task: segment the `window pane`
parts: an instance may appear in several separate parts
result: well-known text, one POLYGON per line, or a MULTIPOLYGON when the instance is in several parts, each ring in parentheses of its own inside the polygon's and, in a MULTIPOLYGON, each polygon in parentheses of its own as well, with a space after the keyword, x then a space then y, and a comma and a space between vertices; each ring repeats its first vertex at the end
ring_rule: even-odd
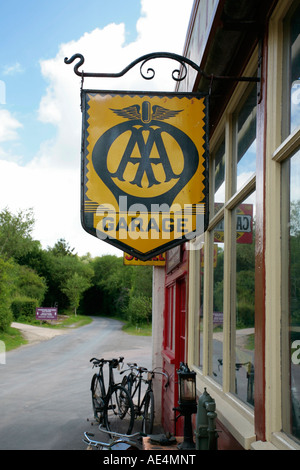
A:
POLYGON ((244 402, 254 406, 254 332, 255 310, 255 237, 254 215, 255 201, 255 192, 252 195, 235 209, 233 215, 236 219, 236 269, 235 324, 235 348, 234 352, 235 360, 235 368, 232 375, 234 377, 232 385, 232 391, 244 402))
POLYGON ((237 119, 237 190, 239 190, 246 181, 255 173, 256 167, 256 116, 257 94, 256 86, 254 87, 244 105, 238 114, 237 119))
POLYGON ((213 269, 213 332, 212 355, 212 369, 215 380, 220 384, 222 384, 223 376, 223 287, 224 257, 224 223, 222 220, 214 231, 214 246, 213 269))
POLYGON ((216 214, 220 207, 225 201, 225 140, 223 140, 215 154, 214 159, 215 164, 214 167, 214 193, 215 191, 214 200, 215 204, 214 205, 214 214, 216 214))
POLYGON ((200 251, 200 296, 199 317, 199 328, 197 333, 199 338, 199 365, 200 369, 203 369, 203 306, 204 294, 203 296, 204 288, 204 261, 205 253, 204 248, 204 244, 203 242, 200 251))
POLYGON ((167 314, 166 323, 167 325, 165 339, 165 347, 173 352, 174 348, 174 340, 175 330, 174 325, 175 317, 174 313, 175 309, 175 288, 172 284, 167 290, 167 314))
POLYGON ((291 20, 290 27, 290 48, 291 74, 291 78, 290 82, 291 90, 290 96, 291 102, 291 131, 293 131, 296 127, 300 125, 300 5, 293 15, 291 20))
POLYGON ((289 264, 288 270, 289 276, 289 280, 288 293, 289 291, 288 308, 289 315, 288 322, 288 337, 289 377, 286 387, 290 388, 287 395, 290 399, 290 406, 287 407, 290 411, 290 416, 287 422, 290 423, 285 431, 294 435, 295 437, 300 438, 300 194, 299 190, 300 186, 300 150, 285 164, 290 166, 289 170, 290 178, 290 186, 289 221, 287 221, 288 233, 288 240, 287 244, 289 264))

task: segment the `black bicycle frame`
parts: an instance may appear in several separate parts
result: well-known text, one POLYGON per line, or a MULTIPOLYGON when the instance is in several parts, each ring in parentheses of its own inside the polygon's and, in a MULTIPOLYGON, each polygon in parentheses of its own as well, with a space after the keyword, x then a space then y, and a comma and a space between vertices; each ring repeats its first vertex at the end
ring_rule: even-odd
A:
MULTIPOLYGON (((143 376, 143 371, 138 369, 138 373, 139 374, 135 375, 135 380, 132 381, 131 389, 130 390, 132 400, 138 390, 138 401, 136 413, 141 416, 142 412, 141 411, 145 402, 147 394, 148 394, 149 390, 151 390, 152 379, 149 380, 143 379, 142 374, 143 376), (148 384, 147 388, 145 392, 142 400, 141 401, 142 387, 142 382, 144 382, 148 384)), ((133 377, 133 375, 131 372, 131 376, 133 377)))

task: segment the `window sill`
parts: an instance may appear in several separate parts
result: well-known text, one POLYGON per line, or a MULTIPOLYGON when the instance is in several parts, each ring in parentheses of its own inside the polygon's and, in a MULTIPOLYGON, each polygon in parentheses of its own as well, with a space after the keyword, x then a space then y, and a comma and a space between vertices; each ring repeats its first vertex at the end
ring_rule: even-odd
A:
POLYGON ((282 432, 272 433, 271 440, 272 444, 279 450, 300 450, 300 444, 298 443, 294 440, 286 435, 286 434, 282 432))
POLYGON ((251 449, 251 446, 256 440, 254 425, 254 414, 248 407, 237 400, 233 395, 224 393, 210 377, 203 377, 196 369, 197 375, 197 387, 199 394, 202 394, 205 387, 207 391, 216 402, 216 408, 217 418, 245 450, 251 449))

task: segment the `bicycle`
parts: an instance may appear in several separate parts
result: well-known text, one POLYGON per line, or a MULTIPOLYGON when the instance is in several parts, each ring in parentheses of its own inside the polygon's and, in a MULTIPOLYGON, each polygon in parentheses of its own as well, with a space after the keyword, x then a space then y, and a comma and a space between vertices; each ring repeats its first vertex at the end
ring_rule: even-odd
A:
POLYGON ((149 370, 143 367, 138 367, 136 363, 128 363, 129 369, 128 369, 119 373, 122 374, 130 370, 130 373, 123 378, 122 384, 129 392, 134 405, 134 418, 142 417, 142 432, 147 435, 152 434, 154 421, 154 394, 152 388, 152 382, 156 374, 164 375, 167 379, 165 386, 166 388, 169 384, 169 376, 164 372, 153 370, 149 370), (142 398, 142 389, 144 383, 147 387, 142 398), (147 379, 143 378, 143 374, 147 374, 147 379), (134 398, 136 398, 136 403, 134 403, 134 398), (137 398, 135 396, 137 392, 137 398))
POLYGON ((94 374, 91 381, 92 405, 95 419, 101 424, 105 426, 108 431, 117 432, 121 432, 125 434, 130 434, 132 430, 134 422, 134 406, 130 395, 127 389, 120 384, 115 384, 113 369, 117 368, 122 363, 124 358, 120 357, 119 359, 102 359, 93 358, 89 360, 93 363, 93 367, 99 367, 99 372, 94 374), (103 366, 108 363, 108 386, 105 387, 104 373, 103 366))
POLYGON ((84 434, 84 439, 82 439, 88 446, 87 450, 92 450, 93 447, 99 450, 108 450, 112 451, 117 450, 141 450, 138 444, 132 439, 142 436, 143 434, 139 432, 130 435, 119 433, 114 432, 110 432, 103 428, 99 425, 99 430, 105 433, 109 433, 110 438, 109 442, 100 441, 93 439, 94 434, 86 432, 84 434))

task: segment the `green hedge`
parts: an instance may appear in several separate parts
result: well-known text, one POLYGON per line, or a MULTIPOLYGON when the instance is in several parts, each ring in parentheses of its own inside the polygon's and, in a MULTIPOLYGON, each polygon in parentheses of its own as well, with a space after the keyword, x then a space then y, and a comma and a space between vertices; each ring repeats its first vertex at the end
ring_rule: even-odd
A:
POLYGON ((9 262, 5 261, 0 257, 0 331, 4 332, 9 328, 12 321, 12 313, 10 308, 11 298, 13 291, 14 282, 13 281, 13 264, 9 262))
POLYGON ((27 297, 18 297, 13 300, 11 306, 12 313, 15 320, 19 320, 22 317, 26 319, 30 318, 33 319, 35 318, 35 313, 38 306, 38 302, 36 299, 32 299, 27 297))
POLYGON ((140 296, 131 297, 129 303, 128 307, 126 311, 127 317, 130 323, 134 325, 139 325, 145 323, 151 323, 152 305, 152 299, 142 295, 138 295, 140 296))

